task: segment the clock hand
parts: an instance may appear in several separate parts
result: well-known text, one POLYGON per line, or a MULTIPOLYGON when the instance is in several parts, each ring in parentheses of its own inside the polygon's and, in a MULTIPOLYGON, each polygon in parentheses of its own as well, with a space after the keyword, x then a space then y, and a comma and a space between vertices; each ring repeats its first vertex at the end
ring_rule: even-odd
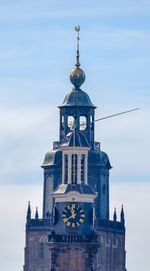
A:
POLYGON ((74 207, 72 205, 71 210, 72 215, 76 214, 75 213, 74 207))
POLYGON ((73 210, 71 210, 72 215, 76 214, 75 213, 75 211, 73 210))
POLYGON ((77 214, 74 214, 68 218, 66 218, 66 222, 67 221, 72 218, 74 219, 77 214))

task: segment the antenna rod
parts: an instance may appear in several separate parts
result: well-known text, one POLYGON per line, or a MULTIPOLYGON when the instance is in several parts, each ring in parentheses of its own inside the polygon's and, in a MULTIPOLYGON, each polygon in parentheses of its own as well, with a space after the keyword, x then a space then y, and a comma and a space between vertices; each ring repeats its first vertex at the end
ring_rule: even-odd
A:
POLYGON ((98 121, 102 120, 113 117, 123 114, 127 113, 138 110, 141 108, 136 108, 134 109, 130 109, 132 110, 124 111, 116 114, 105 116, 107 117, 100 118, 93 121, 92 122, 92 123, 98 121))

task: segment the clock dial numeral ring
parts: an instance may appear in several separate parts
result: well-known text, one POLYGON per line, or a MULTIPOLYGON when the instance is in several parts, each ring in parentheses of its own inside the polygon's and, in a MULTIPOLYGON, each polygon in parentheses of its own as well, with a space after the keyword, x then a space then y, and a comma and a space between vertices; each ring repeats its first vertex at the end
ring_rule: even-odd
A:
POLYGON ((73 228, 78 227, 84 222, 85 218, 85 213, 81 206, 77 204, 73 204, 75 203, 67 205, 63 211, 62 215, 62 219, 66 226, 73 228))

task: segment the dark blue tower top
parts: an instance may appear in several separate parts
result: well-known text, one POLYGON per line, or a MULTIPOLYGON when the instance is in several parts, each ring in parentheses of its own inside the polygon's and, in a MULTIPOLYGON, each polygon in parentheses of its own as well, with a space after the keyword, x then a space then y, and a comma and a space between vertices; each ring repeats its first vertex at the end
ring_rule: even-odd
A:
POLYGON ((94 146, 94 118, 95 110, 96 106, 94 106, 89 97, 87 93, 80 89, 85 80, 85 75, 84 71, 80 68, 78 67, 80 66, 79 59, 79 33, 78 31, 77 42, 77 48, 76 61, 75 68, 71 71, 70 76, 70 80, 73 85, 73 89, 67 94, 62 104, 59 106, 60 110, 60 143, 61 145, 64 141, 66 137, 73 129, 73 123, 76 122, 76 131, 82 132, 82 133, 86 138, 89 146, 92 147, 94 146))
POLYGON ((78 130, 74 129, 73 131, 67 134, 63 142, 64 143, 60 145, 63 147, 63 146, 66 147, 74 147, 72 146, 81 147, 85 147, 89 148, 90 146, 86 138, 82 132, 78 130))
POLYGON ((70 80, 74 87, 73 88, 66 96, 63 102, 59 107, 59 108, 63 107, 79 106, 84 106, 94 108, 96 108, 92 103, 87 93, 80 89, 80 86, 84 83, 85 79, 85 75, 84 71, 80 68, 79 56, 80 58, 79 51, 79 33, 78 31, 77 42, 77 47, 76 62, 75 66, 77 66, 71 71, 70 76, 70 80))
POLYGON ((73 88, 65 97, 64 101, 63 102, 59 107, 59 108, 66 107, 74 107, 76 105, 78 107, 90 107, 95 109, 97 107, 93 105, 87 93, 80 89, 81 88, 75 89, 73 88))
MULTIPOLYGON (((74 188, 80 188, 83 190, 82 186, 88 187, 86 186, 89 185, 93 191, 99 193, 95 201, 95 212, 98 220, 102 219, 107 220, 109 217, 109 171, 111 167, 109 160, 108 155, 100 150, 100 142, 96 142, 94 137, 95 121, 95 107, 91 101, 87 93, 80 88, 85 80, 85 72, 78 67, 80 66, 79 59, 79 42, 78 42, 75 68, 73 70, 70 74, 70 78, 73 88, 66 96, 63 102, 59 107, 60 113, 60 134, 59 141, 53 142, 53 150, 46 153, 42 167, 44 170, 44 191, 43 212, 43 216, 46 217, 48 212, 52 215, 53 205, 53 201, 49 199, 49 193, 55 192, 55 199, 60 196, 56 194, 61 194, 60 188, 63 188, 62 194, 66 192, 66 196, 68 195, 70 187, 75 186, 74 188), (63 190, 65 186, 67 189, 63 190)), ((92 192, 88 190, 87 193, 91 194, 92 192)), ((81 194, 79 190, 79 194, 81 194)), ((84 190, 84 194, 86 194, 84 190)))

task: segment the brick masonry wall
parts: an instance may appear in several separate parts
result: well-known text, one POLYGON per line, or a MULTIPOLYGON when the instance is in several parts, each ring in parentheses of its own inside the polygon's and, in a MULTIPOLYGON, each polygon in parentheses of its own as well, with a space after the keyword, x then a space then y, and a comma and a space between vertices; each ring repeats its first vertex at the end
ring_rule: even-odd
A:
POLYGON ((30 232, 26 232, 26 239, 25 256, 25 260, 24 271, 49 271, 50 269, 51 264, 50 259, 50 253, 48 245, 47 246, 48 236, 49 232, 47 231, 28 231, 30 232))

